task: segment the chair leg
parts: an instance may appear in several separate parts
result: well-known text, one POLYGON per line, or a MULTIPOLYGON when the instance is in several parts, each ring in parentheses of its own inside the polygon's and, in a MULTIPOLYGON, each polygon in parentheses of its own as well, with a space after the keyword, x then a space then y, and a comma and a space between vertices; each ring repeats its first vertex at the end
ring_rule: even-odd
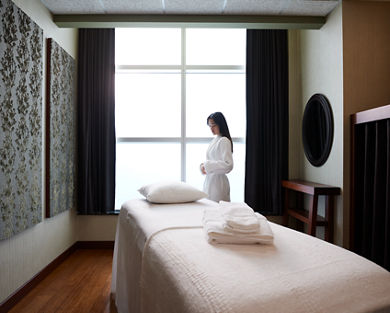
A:
POLYGON ((288 212, 289 203, 288 190, 286 189, 284 189, 284 209, 283 220, 282 222, 283 226, 288 226, 288 212))
POLYGON ((316 235, 316 227, 317 215, 318 197, 317 195, 313 195, 311 199, 311 201, 309 209, 309 215, 308 234, 314 236, 316 235))
MULTIPOLYGON (((301 210, 304 209, 304 194, 302 193, 296 193, 296 208, 301 210)), ((299 232, 304 232, 304 225, 305 223, 297 219, 296 220, 296 230, 301 231, 299 232)))
POLYGON ((325 204, 325 216, 327 223, 325 227, 325 240, 331 243, 333 243, 333 235, 334 229, 333 231, 334 215, 333 198, 331 195, 327 196, 326 195, 325 204))

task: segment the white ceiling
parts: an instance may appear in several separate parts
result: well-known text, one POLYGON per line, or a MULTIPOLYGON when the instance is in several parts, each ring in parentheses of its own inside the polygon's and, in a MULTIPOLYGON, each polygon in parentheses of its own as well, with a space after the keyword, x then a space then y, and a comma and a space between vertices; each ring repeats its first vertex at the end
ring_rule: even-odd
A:
POLYGON ((165 15, 174 14, 185 15, 189 14, 194 15, 248 15, 271 16, 318 16, 325 17, 337 6, 340 0, 60 0, 41 0, 44 5, 55 15, 70 14, 122 14, 141 15, 152 14, 165 15))

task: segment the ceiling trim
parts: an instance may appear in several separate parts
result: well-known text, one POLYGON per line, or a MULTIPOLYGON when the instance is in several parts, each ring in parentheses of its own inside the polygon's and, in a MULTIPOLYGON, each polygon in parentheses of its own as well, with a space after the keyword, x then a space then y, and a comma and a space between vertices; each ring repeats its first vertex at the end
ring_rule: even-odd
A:
POLYGON ((260 29, 319 29, 326 23, 326 17, 306 16, 273 16, 239 15, 158 15, 129 15, 107 14, 96 14, 92 15, 84 14, 77 14, 75 15, 53 15, 53 21, 58 27, 65 28, 102 28, 125 27, 181 27, 206 28, 237 28, 260 29))

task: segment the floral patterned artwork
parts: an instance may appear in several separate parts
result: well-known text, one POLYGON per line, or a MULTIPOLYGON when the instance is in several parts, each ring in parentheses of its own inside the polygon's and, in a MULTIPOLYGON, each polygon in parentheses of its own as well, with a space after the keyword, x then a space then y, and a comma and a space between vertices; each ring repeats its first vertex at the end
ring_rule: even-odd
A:
POLYGON ((9 0, 0 0, 0 17, 1 21, 0 30, 0 240, 6 239, 42 221, 42 164, 42 98, 43 32, 30 18, 9 0))
POLYGON ((75 127, 76 123, 75 108, 75 62, 73 58, 52 39, 47 39, 48 51, 48 77, 50 78, 48 87, 49 93, 47 108, 47 113, 49 118, 48 125, 50 124, 49 135, 47 139, 47 178, 47 191, 50 196, 46 201, 46 216, 50 217, 75 207, 75 163, 76 137, 75 127))

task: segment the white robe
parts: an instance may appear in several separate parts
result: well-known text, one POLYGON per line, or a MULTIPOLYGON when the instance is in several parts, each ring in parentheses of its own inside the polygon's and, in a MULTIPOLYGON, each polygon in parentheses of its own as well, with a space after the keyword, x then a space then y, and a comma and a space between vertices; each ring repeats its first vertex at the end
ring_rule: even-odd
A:
POLYGON ((208 199, 219 202, 220 201, 230 201, 230 187, 228 179, 226 175, 228 173, 233 169, 233 162, 231 144, 230 140, 226 137, 222 137, 218 135, 213 139, 208 148, 206 155, 206 160, 204 164, 206 176, 203 188, 208 195, 208 199))

